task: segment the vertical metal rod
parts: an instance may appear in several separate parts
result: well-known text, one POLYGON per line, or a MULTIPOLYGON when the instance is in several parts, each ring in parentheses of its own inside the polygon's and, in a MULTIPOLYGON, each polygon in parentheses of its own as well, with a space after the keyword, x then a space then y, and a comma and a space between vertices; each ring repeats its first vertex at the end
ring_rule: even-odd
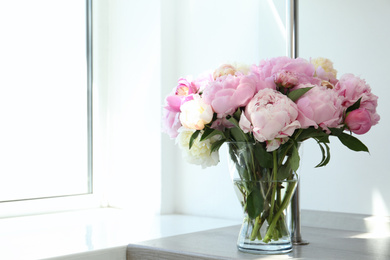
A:
POLYGON ((93 134, 92 127, 93 129, 93 124, 92 120, 93 116, 92 101, 92 90, 93 92, 92 83, 93 79, 92 60, 92 52, 93 54, 92 45, 92 0, 86 0, 86 54, 87 76, 87 116, 88 120, 87 125, 88 144, 87 142, 88 148, 88 193, 93 193, 93 134))
MULTIPOLYGON (((286 0, 286 16, 287 50, 287 54, 290 58, 294 58, 294 59, 298 57, 298 0, 286 0)), ((302 240, 301 234, 300 215, 300 198, 299 200, 300 186, 299 181, 294 195, 291 202, 291 236, 293 244, 298 245, 305 245, 310 244, 306 241, 302 240)))
POLYGON ((291 58, 297 58, 298 56, 298 0, 286 0, 286 31, 287 35, 286 40, 287 38, 287 55, 291 58))

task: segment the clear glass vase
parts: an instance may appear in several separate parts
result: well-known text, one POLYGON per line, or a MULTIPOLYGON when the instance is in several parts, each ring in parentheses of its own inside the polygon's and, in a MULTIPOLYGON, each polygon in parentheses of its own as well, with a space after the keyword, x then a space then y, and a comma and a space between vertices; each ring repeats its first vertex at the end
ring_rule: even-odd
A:
POLYGON ((284 147, 271 153, 267 152, 261 143, 252 144, 250 143, 228 143, 229 153, 229 165, 234 184, 235 190, 243 210, 243 221, 237 242, 237 246, 240 251, 258 254, 280 254, 292 251, 292 243, 289 229, 287 223, 286 210, 290 204, 291 199, 295 191, 298 179, 296 174, 291 165, 295 163, 294 153, 297 153, 297 147, 292 148, 284 147), (263 158, 268 156, 268 162, 263 158), (259 156, 264 156, 260 160, 259 156))
POLYGON ((234 182, 235 189, 244 213, 243 221, 237 242, 237 246, 240 251, 259 254, 280 254, 292 251, 292 243, 289 229, 287 223, 286 211, 296 187, 297 179, 285 181, 261 181, 253 182, 236 179, 234 182), (263 206, 254 211, 256 216, 250 216, 247 209, 248 205, 247 203, 254 199, 253 193, 259 193, 261 198, 256 200, 262 200, 263 206))

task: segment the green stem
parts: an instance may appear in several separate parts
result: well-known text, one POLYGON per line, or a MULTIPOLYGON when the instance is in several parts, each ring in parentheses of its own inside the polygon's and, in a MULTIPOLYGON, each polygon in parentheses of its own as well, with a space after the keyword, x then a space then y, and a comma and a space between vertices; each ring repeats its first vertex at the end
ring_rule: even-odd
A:
POLYGON ((278 186, 277 189, 277 205, 280 206, 281 204, 281 184, 279 183, 276 185, 278 186))
POLYGON ((271 239, 278 220, 280 217, 285 208, 287 207, 295 187, 296 183, 294 182, 293 182, 289 184, 285 195, 281 205, 279 209, 272 219, 271 217, 270 219, 271 223, 270 224, 267 232, 263 240, 266 243, 268 243, 271 239))
POLYGON ((270 214, 268 220, 269 218, 269 222, 272 220, 273 216, 274 207, 275 201, 275 197, 277 182, 276 183, 277 177, 277 171, 278 167, 277 158, 277 153, 275 149, 273 152, 273 165, 274 163, 273 172, 273 178, 272 187, 271 204, 270 214))
POLYGON ((250 240, 253 241, 259 236, 260 232, 259 230, 260 230, 262 223, 262 221, 260 216, 261 215, 257 216, 255 220, 255 224, 252 231, 251 235, 250 240))

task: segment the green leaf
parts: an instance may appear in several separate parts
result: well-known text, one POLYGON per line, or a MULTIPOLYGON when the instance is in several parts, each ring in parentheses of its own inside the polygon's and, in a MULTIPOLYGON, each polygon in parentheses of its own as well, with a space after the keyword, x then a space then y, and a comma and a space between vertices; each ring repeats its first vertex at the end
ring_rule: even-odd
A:
POLYGON ((230 122, 236 126, 234 127, 229 129, 231 133, 231 134, 235 141, 240 142, 246 142, 248 141, 248 137, 247 136, 242 130, 239 126, 238 122, 235 118, 231 117, 227 120, 230 122))
POLYGON ((306 87, 308 88, 303 88, 294 90, 290 92, 287 96, 293 101, 295 102, 297 100, 303 95, 311 89, 314 87, 306 87))
POLYGON ((239 128, 239 124, 237 120, 233 117, 228 117, 230 118, 227 118, 229 122, 230 122, 235 125, 235 126, 239 128))
POLYGON ((254 188, 250 193, 247 198, 247 209, 248 215, 251 219, 255 219, 256 217, 260 215, 260 214, 263 210, 264 206, 264 200, 259 189, 260 188, 254 188))
POLYGON ((208 139, 215 135, 222 135, 220 136, 224 137, 224 133, 222 131, 215 129, 210 128, 206 128, 203 133, 200 139, 200 141, 203 141, 208 139))
POLYGON ((222 145, 226 140, 227 139, 222 139, 217 141, 212 144, 210 153, 215 152, 213 151, 218 151, 222 145))
POLYGON ((241 114, 242 112, 240 108, 236 109, 238 110, 233 114, 233 116, 236 120, 240 120, 241 114))
POLYGON ((231 133, 231 134, 235 141, 240 142, 246 142, 247 140, 247 138, 245 134, 240 128, 234 127, 229 129, 231 133))
POLYGON ((293 171, 297 171, 299 167, 300 162, 300 158, 298 150, 295 144, 292 147, 292 153, 291 157, 289 157, 290 164, 293 171))
POLYGON ((341 135, 342 134, 344 130, 341 128, 329 128, 330 132, 331 130, 332 135, 337 136, 341 135))
POLYGON ((267 152, 265 148, 259 143, 255 144, 254 153, 256 159, 262 167, 267 168, 273 168, 273 156, 272 154, 267 152))
POLYGON ((329 139, 329 135, 325 134, 324 136, 318 137, 317 138, 318 141, 324 143, 325 144, 326 143, 330 143, 329 139))
POLYGON ((318 140, 318 144, 321 150, 322 154, 322 159, 320 163, 316 166, 315 166, 316 168, 324 166, 329 163, 330 159, 330 149, 326 142, 319 142, 318 140), (322 145, 324 145, 326 149, 326 150, 324 149, 322 145))
POLYGON ((313 127, 309 127, 311 128, 303 129, 303 130, 299 136, 297 140, 298 141, 303 141, 309 138, 321 138, 329 136, 320 128, 317 128, 317 129, 313 127))
POLYGON ((290 164, 287 162, 283 165, 282 165, 278 168, 277 175, 276 177, 278 181, 284 180, 290 176, 291 170, 290 164))
POLYGON ((321 167, 327 165, 329 162, 331 157, 330 154, 330 148, 327 143, 322 143, 325 145, 326 149, 326 154, 327 154, 326 158, 319 167, 321 167))
POLYGON ((350 112, 359 108, 360 106, 361 98, 359 98, 354 104, 347 108, 346 113, 350 112))
POLYGON ((298 150, 295 144, 292 146, 291 147, 291 154, 288 158, 286 162, 278 168, 277 177, 278 180, 283 180, 289 177, 290 177, 292 171, 297 171, 299 167, 300 160, 300 156, 299 155, 298 150))
POLYGON ((195 140, 198 136, 200 134, 200 130, 196 130, 191 136, 190 139, 189 144, 189 148, 190 150, 195 140))
POLYGON ((354 151, 362 151, 369 152, 368 148, 358 139, 351 135, 349 134, 343 133, 337 136, 342 143, 350 149, 354 151))

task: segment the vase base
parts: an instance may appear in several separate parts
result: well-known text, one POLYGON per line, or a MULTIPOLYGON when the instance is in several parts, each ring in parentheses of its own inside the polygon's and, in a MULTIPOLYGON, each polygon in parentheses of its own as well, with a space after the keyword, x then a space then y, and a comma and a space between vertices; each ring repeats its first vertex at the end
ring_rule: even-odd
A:
POLYGON ((302 240, 294 241, 293 239, 293 245, 307 245, 310 243, 308 241, 302 240))
POLYGON ((245 244, 243 245, 237 245, 238 250, 242 252, 254 254, 262 254, 267 255, 280 254, 284 254, 292 251, 292 249, 293 249, 291 244, 287 244, 283 245, 282 244, 274 245, 270 244, 265 246, 263 243, 261 246, 256 246, 252 244, 245 244))

